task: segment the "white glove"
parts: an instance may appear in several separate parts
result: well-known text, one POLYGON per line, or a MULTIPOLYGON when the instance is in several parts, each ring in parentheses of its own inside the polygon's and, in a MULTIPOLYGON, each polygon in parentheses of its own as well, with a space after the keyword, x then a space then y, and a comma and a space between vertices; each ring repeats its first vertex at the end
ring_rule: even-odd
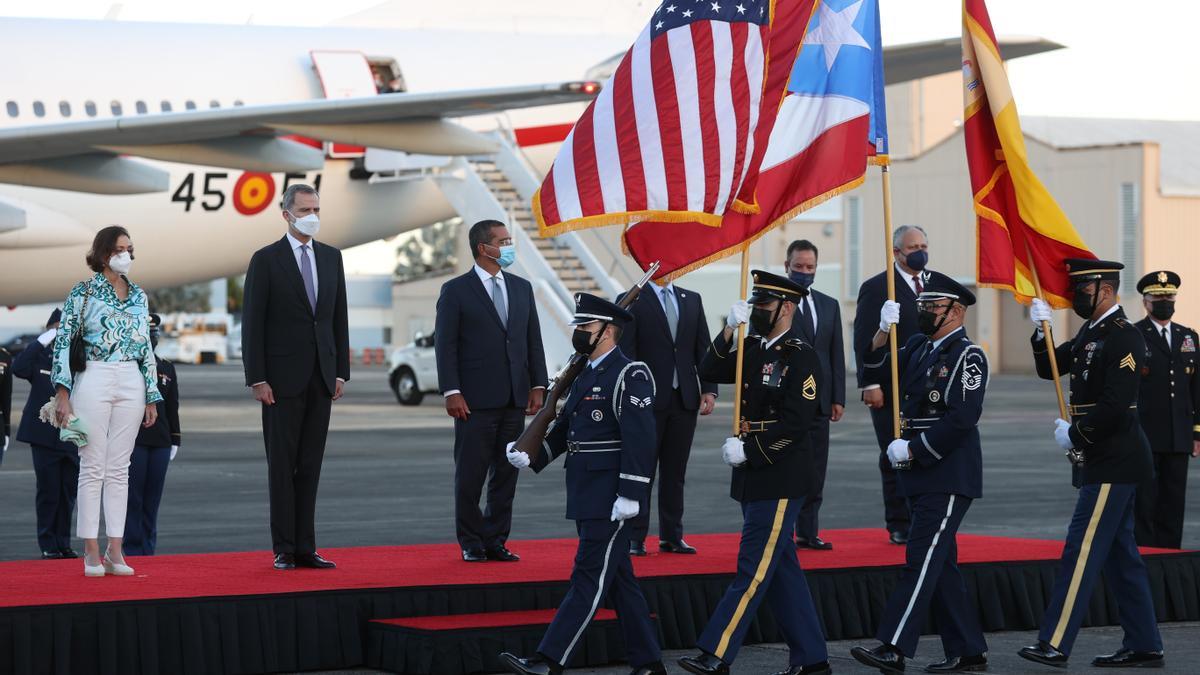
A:
POLYGON ((622 496, 618 496, 613 505, 610 520, 614 522, 623 521, 637 516, 640 510, 639 502, 631 500, 622 496))
POLYGON ((898 324, 900 319, 900 306, 898 302, 888 300, 884 302, 880 310, 880 319, 879 328, 880 332, 886 333, 890 331, 891 325, 898 324))
POLYGON ((892 440, 887 449, 887 455, 893 467, 902 462, 911 461, 912 458, 909 446, 909 441, 900 439, 892 440))
POLYGON ((6 453, 9 442, 9 438, 5 437, 3 441, 3 446, 1 450, 0 448, 0 454, 6 453))
POLYGON ((509 442, 506 446, 506 457, 511 465, 518 469, 526 468, 530 466, 530 459, 527 453, 514 450, 515 442, 509 442))
POLYGON ((722 450, 723 460, 728 466, 735 467, 747 462, 742 440, 735 437, 730 437, 724 442, 722 450))
POLYGON ((57 334, 57 328, 51 328, 38 336, 37 341, 44 347, 49 347, 54 340, 57 334))
POLYGON ((1074 446, 1069 435, 1070 423, 1058 417, 1055 421, 1054 436, 1057 443, 1063 450, 1071 450, 1074 446))
POLYGON ((1030 307, 1030 318, 1036 328, 1040 328, 1043 321, 1052 321, 1052 311, 1050 306, 1046 302, 1039 298, 1033 298, 1030 307))
POLYGON ((177 454, 179 449, 179 445, 172 445, 170 454, 169 461, 174 460, 177 454))
POLYGON ((739 325, 747 323, 751 310, 751 305, 745 300, 738 300, 731 306, 726 319, 727 326, 736 330, 739 325))

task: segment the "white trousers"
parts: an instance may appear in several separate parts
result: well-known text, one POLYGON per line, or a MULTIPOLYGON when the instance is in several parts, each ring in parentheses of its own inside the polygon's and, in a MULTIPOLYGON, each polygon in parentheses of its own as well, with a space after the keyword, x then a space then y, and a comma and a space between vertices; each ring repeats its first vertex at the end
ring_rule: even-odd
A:
POLYGON ((146 387, 137 362, 99 362, 89 361, 85 370, 75 375, 71 398, 74 414, 80 418, 87 435, 87 444, 79 449, 80 462, 77 503, 78 507, 77 536, 83 539, 97 539, 102 505, 107 537, 122 537, 126 518, 128 494, 128 474, 131 456, 145 411, 146 401, 146 387))

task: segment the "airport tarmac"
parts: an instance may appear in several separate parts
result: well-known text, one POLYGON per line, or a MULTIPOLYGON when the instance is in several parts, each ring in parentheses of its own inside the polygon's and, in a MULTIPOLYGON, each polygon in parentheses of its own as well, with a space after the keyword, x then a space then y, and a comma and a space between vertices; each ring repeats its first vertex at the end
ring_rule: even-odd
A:
MULTIPOLYGON (((320 547, 453 542, 453 422, 446 416, 440 396, 427 396, 419 407, 400 407, 388 387, 384 369, 356 368, 344 399, 335 404, 318 500, 317 533, 320 547)), ((169 471, 159 517, 159 553, 269 550, 266 467, 259 408, 242 384, 242 368, 235 366, 179 366, 183 444, 169 471)), ((1075 499, 1068 462, 1052 441, 1052 422, 1057 412, 1051 384, 1026 376, 994 376, 991 381, 981 424, 984 452, 984 498, 974 503, 963 524, 964 532, 1056 539, 1063 538, 1075 499)), ((842 421, 833 425, 829 468, 821 517, 822 528, 880 527, 883 535, 877 452, 866 409, 852 400, 842 421)), ((700 420, 689 466, 685 521, 685 532, 727 532, 740 530, 740 511, 728 495, 729 471, 720 459, 720 444, 730 432, 732 411, 727 387, 713 415, 700 420)), ((13 441, 0 468, 0 560, 36 558, 34 480, 28 445, 13 441)), ((564 518, 564 481, 560 461, 540 474, 522 474, 514 507, 513 550, 521 554, 520 539, 575 536, 573 524, 564 518)), ((1190 480, 1184 546, 1200 548, 1200 479, 1190 480)), ((29 392, 24 381, 15 381, 14 408, 20 410, 29 392)), ((651 549, 657 525, 652 518, 651 549)))

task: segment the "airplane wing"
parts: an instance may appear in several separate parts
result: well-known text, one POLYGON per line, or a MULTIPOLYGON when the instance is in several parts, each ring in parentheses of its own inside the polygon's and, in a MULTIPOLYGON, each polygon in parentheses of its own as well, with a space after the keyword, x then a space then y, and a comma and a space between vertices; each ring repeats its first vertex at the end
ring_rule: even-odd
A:
MULTIPOLYGON (((893 84, 960 70, 962 55, 961 39, 957 37, 938 40, 884 47, 884 75, 887 84, 893 84)), ((999 38, 1000 50, 1005 60, 1027 56, 1063 48, 1061 44, 1043 38, 1012 36, 999 38)))
POLYGON ((513 109, 589 100, 599 91, 599 84, 589 81, 427 93, 402 93, 130 116, 0 129, 0 182, 113 194, 152 192, 166 189, 166 174, 152 167, 125 158, 129 156, 267 172, 318 170, 324 161, 323 151, 285 138, 293 136, 423 154, 446 155, 479 154, 494 150, 492 141, 447 119, 513 109))

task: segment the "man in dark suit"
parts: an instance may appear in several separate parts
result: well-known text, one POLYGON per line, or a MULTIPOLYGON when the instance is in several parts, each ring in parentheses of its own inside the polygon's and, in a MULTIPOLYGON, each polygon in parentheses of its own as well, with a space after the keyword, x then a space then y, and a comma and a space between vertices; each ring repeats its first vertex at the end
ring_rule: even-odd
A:
POLYGON ((341 250, 313 240, 319 228, 319 194, 308 185, 294 184, 284 192, 281 207, 289 231, 282 239, 254 253, 245 278, 242 335, 245 380, 262 406, 264 438, 268 457, 271 528, 276 569, 291 569, 295 567, 331 568, 336 565, 317 554, 315 539, 315 504, 332 403, 341 397, 350 375, 346 289, 341 250))
POLYGON ((515 562, 520 558, 505 547, 511 528, 512 504, 518 473, 505 458, 505 444, 516 439, 524 428, 524 416, 536 414, 542 405, 547 376, 539 322, 531 283, 514 274, 501 271, 516 260, 512 240, 505 225, 493 219, 474 223, 469 232, 469 243, 476 262, 470 270, 443 285, 437 304, 435 349, 439 381, 448 414, 455 419, 455 509, 456 531, 464 562, 481 562, 487 560, 515 562), (485 481, 487 485, 485 509, 481 511, 479 505, 485 481))
POLYGON ((76 499, 79 469, 79 455, 76 445, 59 440, 59 431, 39 418, 39 409, 55 394, 51 379, 53 344, 61 318, 61 310, 54 309, 47 323, 47 330, 16 356, 12 363, 12 375, 30 382, 30 391, 16 436, 17 440, 30 444, 36 483, 35 503, 38 541, 43 559, 77 558, 77 554, 71 549, 71 521, 76 499))
POLYGON ((1139 546, 1181 549, 1189 457, 1200 457, 1200 377, 1197 350, 1200 339, 1195 330, 1172 322, 1176 297, 1181 281, 1178 274, 1164 270, 1147 274, 1138 282, 1137 291, 1142 294, 1147 316, 1136 323, 1147 345, 1147 364, 1143 367, 1138 407, 1141 425, 1150 443, 1154 464, 1154 476, 1137 487, 1135 503, 1135 537, 1139 546))
POLYGON ((928 261, 928 242, 924 230, 918 226, 903 225, 895 230, 892 237, 894 263, 891 269, 874 276, 863 282, 859 289, 853 335, 858 384, 865 404, 869 407, 880 453, 878 465, 881 473, 886 525, 891 543, 902 545, 907 543, 910 518, 907 503, 898 491, 896 473, 886 455, 886 449, 894 438, 891 393, 889 389, 864 381, 864 358, 871 352, 871 343, 878 332, 887 332, 888 328, 878 324, 879 311, 888 299, 886 273, 895 276, 896 301, 901 306, 899 322, 890 329, 897 331, 897 345, 903 345, 913 335, 918 333, 916 299, 927 279, 925 268, 928 261))
POLYGON ((8 448, 10 434, 12 377, 11 368, 12 356, 6 349, 0 347, 0 431, 3 435, 0 439, 0 462, 1 464, 8 448))
POLYGON ((798 516, 795 531, 796 547, 823 550, 832 550, 832 544, 819 538, 818 516, 827 468, 830 432, 830 422, 838 422, 844 414, 845 398, 845 359, 843 341, 843 328, 838 300, 812 289, 818 264, 818 248, 809 240, 797 240, 790 244, 787 251, 786 267, 789 278, 810 293, 799 302, 796 316, 788 337, 799 338, 814 348, 820 363, 819 406, 811 434, 814 486, 798 516))
MULTIPOLYGON (((668 284, 664 286, 647 286, 629 309, 635 320, 625 329, 620 342, 622 352, 632 359, 646 363, 653 374, 658 395, 655 400, 657 473, 659 485, 658 505, 660 550, 669 553, 693 554, 697 551, 683 540, 684 487, 686 470, 697 421, 697 415, 709 415, 713 411, 717 395, 717 384, 699 380, 698 367, 711 341, 710 334, 700 294, 668 284)), ((630 555, 646 556, 645 540, 649 527, 649 511, 648 507, 632 520, 630 555)))

